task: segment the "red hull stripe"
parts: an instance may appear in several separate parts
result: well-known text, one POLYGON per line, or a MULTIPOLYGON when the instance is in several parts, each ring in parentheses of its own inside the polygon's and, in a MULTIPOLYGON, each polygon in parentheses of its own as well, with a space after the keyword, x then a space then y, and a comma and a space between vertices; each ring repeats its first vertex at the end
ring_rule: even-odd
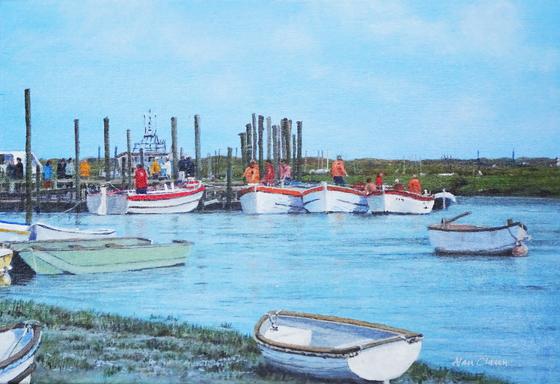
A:
POLYGON ((139 194, 128 196, 128 201, 154 201, 169 200, 189 196, 196 194, 205 190, 204 185, 199 188, 194 190, 175 192, 165 192, 150 194, 139 194))
POLYGON ((259 192, 275 194, 286 195, 298 197, 302 197, 302 192, 296 190, 277 188, 273 187, 261 186, 254 187, 250 187, 240 190, 239 196, 249 193, 254 192, 259 192))
MULTIPOLYGON (((385 190, 385 194, 393 195, 397 195, 410 198, 415 200, 424 201, 430 201, 434 200, 434 196, 425 196, 405 191, 389 190, 385 190)), ((379 191, 375 191, 367 195, 370 196, 376 195, 378 196, 383 194, 383 192, 379 191)))
MULTIPOLYGON (((351 188, 336 186, 331 185, 327 185, 327 190, 330 191, 334 191, 353 194, 361 196, 365 194, 364 193, 360 191, 351 188)), ((305 190, 303 193, 304 196, 309 194, 312 193, 321 191, 325 188, 322 186, 317 186, 319 187, 315 187, 305 190)))

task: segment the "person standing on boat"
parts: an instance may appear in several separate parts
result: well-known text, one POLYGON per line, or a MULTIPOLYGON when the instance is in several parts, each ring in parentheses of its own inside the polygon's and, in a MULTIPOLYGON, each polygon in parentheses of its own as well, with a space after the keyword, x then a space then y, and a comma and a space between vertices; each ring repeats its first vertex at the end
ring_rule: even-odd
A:
POLYGON ((245 170, 243 176, 245 179, 247 184, 255 184, 259 183, 260 179, 260 174, 258 165, 256 161, 252 159, 249 165, 245 170))
POLYGON ((172 176, 172 167, 170 159, 167 157, 163 167, 162 170, 162 176, 166 178, 171 178, 172 176))
POLYGON ((263 182, 266 185, 272 185, 274 184, 275 176, 274 166, 270 160, 266 160, 265 163, 265 173, 264 177, 263 182))
POLYGON ((139 194, 145 194, 147 193, 148 181, 148 177, 147 173, 142 164, 138 164, 135 171, 135 183, 136 193, 139 194))
POLYGON ((416 174, 413 174, 412 178, 408 183, 408 191, 413 193, 420 194, 421 194, 421 184, 416 174))
POLYGON ((153 158, 150 167, 150 171, 151 177, 156 179, 159 178, 161 171, 161 167, 157 159, 158 158, 153 158))
POLYGON ((383 176, 385 175, 381 172, 377 174, 375 182, 376 187, 378 190, 382 190, 383 188, 383 176))
POLYGON ((292 178, 292 169, 288 162, 286 160, 282 160, 280 166, 280 178, 283 183, 287 183, 291 182, 292 178))
POLYGON ((364 190, 367 196, 368 195, 377 190, 377 185, 374 183, 373 183, 371 178, 367 178, 364 190))
POLYGON ((339 155, 338 155, 336 160, 332 163, 331 171, 331 175, 335 184, 335 185, 339 185, 344 186, 345 182, 344 177, 348 175, 345 169, 344 161, 343 161, 341 156, 339 155))

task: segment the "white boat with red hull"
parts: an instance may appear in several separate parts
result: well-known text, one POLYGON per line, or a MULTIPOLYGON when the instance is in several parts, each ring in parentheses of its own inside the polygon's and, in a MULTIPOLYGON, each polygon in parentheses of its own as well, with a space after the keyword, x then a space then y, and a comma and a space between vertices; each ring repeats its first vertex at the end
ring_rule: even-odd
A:
POLYGON ((128 206, 127 213, 134 214, 149 214, 172 213, 185 213, 190 212, 197 208, 199 202, 203 195, 205 188, 200 181, 195 183, 186 183, 183 187, 160 190, 151 190, 144 194, 138 194, 134 191, 128 192, 128 206))
POLYGON ((324 182, 319 185, 303 191, 303 205, 306 210, 311 213, 345 212, 348 213, 365 213, 369 210, 366 198, 363 192, 353 188, 343 186, 331 185, 324 182))
POLYGON ((304 213, 306 212, 303 206, 302 193, 302 189, 298 188, 280 187, 276 187, 261 185, 252 185, 239 192, 241 206, 244 213, 249 214, 275 214, 298 213, 304 213))
POLYGON ((401 190, 389 189, 384 189, 380 191, 375 191, 367 195, 367 201, 370 211, 375 214, 389 213, 398 214, 426 214, 431 213, 434 205, 434 197, 430 195, 424 195, 401 190))

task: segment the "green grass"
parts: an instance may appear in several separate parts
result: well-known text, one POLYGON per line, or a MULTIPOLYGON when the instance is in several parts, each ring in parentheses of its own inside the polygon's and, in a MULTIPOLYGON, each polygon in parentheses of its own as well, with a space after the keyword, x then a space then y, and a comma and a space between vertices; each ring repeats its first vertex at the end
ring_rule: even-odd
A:
MULTIPOLYGON (((2 325, 29 319, 39 320, 44 326, 43 340, 37 358, 38 368, 33 377, 33 383, 181 383, 185 382, 208 383, 294 383, 321 383, 312 379, 296 377, 289 374, 269 370, 264 363, 253 339, 230 329, 232 324, 224 323, 220 330, 190 325, 170 318, 145 321, 122 316, 86 311, 70 311, 58 307, 31 302, 0 299, 0 317, 2 325)), ((444 368, 433 368, 424 363, 414 363, 407 373, 393 383, 461 383, 502 384, 506 382, 479 375, 475 375, 444 368)))

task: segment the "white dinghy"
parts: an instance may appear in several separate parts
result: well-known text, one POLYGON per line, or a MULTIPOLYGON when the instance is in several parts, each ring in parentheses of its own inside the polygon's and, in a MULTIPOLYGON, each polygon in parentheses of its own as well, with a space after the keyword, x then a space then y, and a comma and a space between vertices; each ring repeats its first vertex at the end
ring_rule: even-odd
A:
POLYGON ((13 222, 0 220, 0 242, 9 241, 23 241, 28 239, 30 234, 30 230, 29 225, 22 223, 13 222))
POLYGON ((244 213, 249 214, 274 214, 297 213, 302 213, 306 212, 303 206, 302 194, 302 190, 297 188, 279 187, 275 187, 260 185, 252 185, 239 192, 241 206, 244 213))
POLYGON ((34 241, 48 240, 77 239, 94 239, 115 237, 116 235, 115 230, 109 229, 84 230, 69 228, 64 228, 52 226, 42 223, 37 223, 30 226, 30 231, 29 240, 34 241))
POLYGON ((426 214, 431 213, 434 205, 434 197, 430 195, 424 195, 402 190, 388 189, 382 189, 384 190, 371 192, 367 197, 367 201, 370 211, 375 214, 385 213, 400 214, 426 214))
POLYGON ((526 256, 529 250, 524 242, 530 240, 526 226, 519 222, 514 222, 509 218, 506 225, 494 227, 483 227, 472 225, 456 224, 452 224, 453 221, 470 214, 470 212, 465 212, 449 220, 442 219, 441 223, 428 226, 428 232, 431 245, 434 247, 437 254, 493 255, 526 256))
POLYGON ((447 192, 444 188, 441 192, 436 193, 432 196, 434 196, 434 204, 433 209, 436 210, 447 209, 450 205, 458 203, 457 202, 456 196, 449 192, 447 192))
POLYGON ((30 383, 31 375, 35 367, 34 359, 41 340, 41 328, 39 324, 34 322, 28 323, 19 323, 9 327, 0 328, 0 383, 30 383))
POLYGON ((383 381, 387 383, 403 374, 418 358, 422 344, 422 334, 378 324, 344 318, 286 311, 276 311, 265 314, 257 323, 254 329, 254 338, 267 363, 275 368, 303 375, 326 379, 346 381, 353 380, 383 381))
POLYGON ((313 213, 343 212, 350 213, 367 213, 368 209, 368 204, 365 196, 363 192, 353 188, 341 186, 331 185, 323 181, 320 185, 303 191, 303 203, 304 207, 308 212, 313 213))

